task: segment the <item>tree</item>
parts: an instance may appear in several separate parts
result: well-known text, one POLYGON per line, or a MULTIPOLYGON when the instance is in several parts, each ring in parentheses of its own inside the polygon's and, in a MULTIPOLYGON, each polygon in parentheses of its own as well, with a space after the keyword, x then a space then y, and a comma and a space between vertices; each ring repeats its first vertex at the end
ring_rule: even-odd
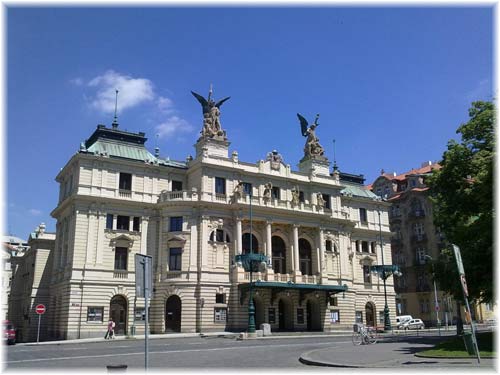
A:
MULTIPOLYGON (((453 243, 460 247, 468 284, 470 298, 479 302, 491 302, 494 296, 493 285, 493 194, 494 154, 495 138, 494 134, 495 108, 493 102, 473 102, 469 112, 469 121, 458 128, 457 134, 461 134, 461 142, 450 140, 440 163, 441 169, 435 170, 427 181, 434 210, 434 223, 446 237, 448 243, 453 243)), ((450 261, 454 262, 453 256, 450 252, 440 257, 441 265, 437 265, 441 272, 437 271, 436 275, 442 288, 461 298, 457 272, 450 269, 450 261)))

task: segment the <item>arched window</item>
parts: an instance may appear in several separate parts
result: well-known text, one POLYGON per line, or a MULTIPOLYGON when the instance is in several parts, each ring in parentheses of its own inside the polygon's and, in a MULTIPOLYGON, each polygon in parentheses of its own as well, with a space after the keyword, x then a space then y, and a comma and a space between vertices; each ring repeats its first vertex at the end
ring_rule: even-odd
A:
POLYGON ((286 272, 286 246, 282 238, 278 236, 272 236, 272 264, 274 273, 285 274, 286 272))
POLYGON ((312 275, 312 251, 310 243, 305 239, 301 238, 299 241, 299 264, 300 270, 303 275, 312 275))
POLYGON ((223 242, 229 243, 231 242, 230 237, 224 230, 220 229, 217 229, 211 233, 210 236, 210 241, 214 242, 220 242, 225 243, 223 242))
MULTIPOLYGON (((247 254, 250 253, 250 233, 244 233, 242 236, 242 250, 243 254, 247 254)), ((254 235, 253 234, 251 235, 252 241, 252 245, 251 245, 253 254, 254 253, 258 253, 258 250, 259 246, 258 241, 254 235)))

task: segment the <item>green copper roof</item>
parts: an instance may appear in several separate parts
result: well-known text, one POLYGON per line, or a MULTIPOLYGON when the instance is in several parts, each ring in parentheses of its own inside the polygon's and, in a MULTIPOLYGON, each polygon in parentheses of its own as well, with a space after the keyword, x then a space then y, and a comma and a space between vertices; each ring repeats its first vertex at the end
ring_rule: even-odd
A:
POLYGON ((359 197, 365 198, 374 199, 378 198, 378 196, 369 190, 366 189, 362 186, 345 185, 344 189, 341 190, 341 194, 343 195, 359 197))
POLYGON ((151 162, 153 162, 157 159, 142 145, 134 145, 129 143, 115 142, 117 141, 110 142, 102 140, 98 140, 90 146, 87 150, 87 152, 96 154, 101 155, 101 154, 110 156, 111 157, 116 157, 151 162))

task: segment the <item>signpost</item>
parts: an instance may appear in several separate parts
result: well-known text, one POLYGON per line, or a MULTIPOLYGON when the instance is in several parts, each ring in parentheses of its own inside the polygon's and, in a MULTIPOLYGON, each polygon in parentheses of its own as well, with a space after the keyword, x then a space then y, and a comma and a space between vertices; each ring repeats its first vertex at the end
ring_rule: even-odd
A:
POLYGON ((472 343, 477 356, 478 363, 480 363, 480 356, 478 347, 477 342, 475 328, 473 323, 472 318, 471 312, 468 300, 468 292, 463 264, 459 247, 455 245, 452 245, 455 256, 456 261, 458 270, 460 275, 460 282, 462 286, 463 293, 466 306, 466 314, 470 321, 471 328, 472 334, 472 343))
POLYGON ((41 304, 38 304, 35 308, 35 312, 38 314, 39 318, 38 323, 37 340, 37 344, 39 343, 40 329, 41 317, 45 312, 46 310, 45 305, 41 304))
MULTIPOLYGON (((150 256, 139 254, 135 254, 135 277, 136 297, 144 297, 145 301, 145 369, 148 370, 148 325, 149 321, 148 300, 152 295, 152 257, 150 256)), ((134 320, 135 318, 135 311, 134 313, 134 320)))

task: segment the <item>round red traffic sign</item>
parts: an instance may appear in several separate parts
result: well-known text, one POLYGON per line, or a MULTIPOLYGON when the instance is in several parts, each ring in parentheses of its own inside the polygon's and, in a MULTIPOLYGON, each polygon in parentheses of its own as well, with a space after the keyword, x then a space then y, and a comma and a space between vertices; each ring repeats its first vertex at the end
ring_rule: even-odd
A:
POLYGON ((35 309, 36 313, 40 315, 45 313, 46 310, 45 305, 41 304, 38 304, 35 309))

